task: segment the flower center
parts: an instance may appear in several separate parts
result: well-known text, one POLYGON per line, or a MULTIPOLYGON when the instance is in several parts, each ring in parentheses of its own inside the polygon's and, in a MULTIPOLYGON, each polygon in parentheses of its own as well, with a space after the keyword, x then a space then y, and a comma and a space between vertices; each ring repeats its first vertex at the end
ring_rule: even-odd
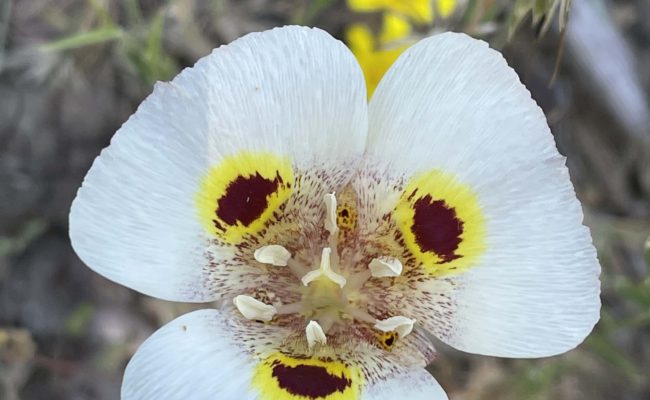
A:
POLYGON ((371 325, 374 329, 384 332, 395 332, 397 337, 403 337, 409 334, 413 327, 415 320, 400 316, 395 316, 382 320, 376 319, 366 311, 367 304, 361 289, 370 278, 391 278, 399 276, 402 271, 402 264, 398 259, 391 257, 380 257, 373 259, 366 270, 345 276, 341 272, 338 248, 339 227, 337 225, 337 202, 334 193, 323 196, 326 209, 325 228, 329 233, 327 247, 322 248, 319 266, 313 270, 293 259, 291 253, 284 247, 276 244, 264 246, 255 251, 254 256, 257 261, 279 267, 288 267, 302 284, 300 301, 288 304, 274 305, 266 304, 250 296, 242 295, 235 297, 234 303, 243 316, 251 320, 272 321, 276 315, 299 314, 306 320, 305 335, 309 347, 327 343, 327 335, 348 323, 355 321, 371 325))
POLYGON ((328 279, 318 278, 310 283, 303 297, 303 303, 308 307, 312 309, 317 313, 321 311, 333 309, 340 310, 348 303, 347 298, 343 290, 334 282, 328 279))

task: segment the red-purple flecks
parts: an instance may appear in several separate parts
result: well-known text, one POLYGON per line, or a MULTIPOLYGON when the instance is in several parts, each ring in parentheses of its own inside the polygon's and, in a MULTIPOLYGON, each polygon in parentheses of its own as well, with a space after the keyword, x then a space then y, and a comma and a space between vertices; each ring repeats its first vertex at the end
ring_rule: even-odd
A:
POLYGON ((434 252, 440 259, 439 264, 447 263, 461 257, 455 253, 461 241, 461 236, 463 232, 463 222, 458 218, 454 208, 449 206, 442 200, 433 200, 432 195, 427 195, 416 200, 414 204, 414 214, 413 223, 411 230, 415 237, 416 242, 422 252, 434 252))
MULTIPOLYGON (((220 198, 217 201, 216 215, 220 220, 229 225, 234 225, 238 222, 245 226, 249 226, 252 222, 261 216, 268 206, 268 196, 277 191, 279 185, 283 183, 279 174, 272 180, 266 178, 257 173, 254 175, 245 177, 240 176, 230 183, 226 189, 226 193, 220 198)), ((214 221, 217 228, 222 229, 218 221, 214 221)))
POLYGON ((294 395, 306 397, 312 399, 323 398, 336 392, 344 392, 351 384, 351 380, 343 376, 339 376, 331 375, 325 367, 310 365, 298 365, 294 367, 287 366, 276 360, 272 366, 272 376, 277 380, 279 387, 294 395))

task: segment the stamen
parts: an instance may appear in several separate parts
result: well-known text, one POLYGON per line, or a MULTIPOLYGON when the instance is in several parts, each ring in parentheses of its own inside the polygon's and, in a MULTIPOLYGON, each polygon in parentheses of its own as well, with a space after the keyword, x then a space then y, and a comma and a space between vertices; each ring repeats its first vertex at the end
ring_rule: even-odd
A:
POLYGON ((329 193, 324 195, 323 199, 325 203, 326 207, 326 211, 325 228, 330 234, 330 236, 337 234, 339 229, 337 225, 337 213, 336 215, 337 207, 337 201, 334 193, 329 193))
POLYGON ((353 292, 361 288, 371 276, 374 277, 395 277, 400 275, 403 269, 401 262, 397 259, 393 257, 380 257, 372 260, 369 265, 369 269, 357 273, 349 277, 347 286, 346 287, 346 292, 349 293, 353 292))
POLYGON ((334 272, 331 268, 330 262, 331 248, 323 248, 321 258, 320 268, 309 272, 303 276, 301 280, 304 285, 307 286, 313 281, 323 276, 329 279, 337 284, 342 288, 346 285, 346 278, 334 272))
POLYGON ((294 259, 293 258, 288 260, 287 264, 290 269, 295 276, 299 279, 300 279, 306 274, 310 271, 309 268, 306 267, 294 259))
POLYGON ((286 304, 282 305, 277 308, 277 313, 281 315, 288 314, 292 314, 300 312, 304 310, 305 309, 305 305, 301 302, 296 302, 294 303, 286 304))
POLYGON ((396 258, 392 257, 388 257, 382 256, 383 257, 376 258, 371 261, 369 265, 370 270, 373 277, 395 277, 400 275, 403 269, 402 263, 396 258))
POLYGON ((327 333, 332 327, 339 319, 338 312, 326 311, 318 313, 318 320, 324 332, 327 333))
POLYGON ((233 302, 242 315, 249 320, 259 320, 268 322, 272 320, 277 311, 275 307, 261 302, 250 296, 244 295, 238 295, 233 300, 233 302))
POLYGON ((287 266, 288 261, 291 257, 291 253, 287 249, 280 245, 269 245, 261 247, 254 252, 254 258, 259 262, 266 264, 270 264, 276 266, 287 266))
POLYGON ((345 290, 346 293, 351 293, 355 292, 361 288, 368 280, 371 276, 371 271, 368 269, 354 274, 348 278, 347 283, 345 290))
POLYGON ((326 344, 327 340, 324 332, 319 323, 311 319, 305 329, 308 345, 310 349, 317 343, 326 344))
POLYGON ((378 321, 367 312, 357 308, 352 305, 348 305, 344 310, 345 313, 348 314, 357 320, 373 324, 378 321))
POLYGON ((416 321, 415 319, 410 319, 406 317, 402 316, 395 316, 382 320, 377 320, 375 324, 374 323, 374 328, 384 332, 388 332, 393 331, 397 332, 400 338, 404 337, 410 334, 416 321))
POLYGON ((332 250, 332 265, 334 270, 338 270, 339 257, 338 252, 338 235, 339 229, 337 223, 337 201, 334 193, 324 195, 323 199, 326 206, 325 228, 329 232, 328 243, 329 246, 332 250))

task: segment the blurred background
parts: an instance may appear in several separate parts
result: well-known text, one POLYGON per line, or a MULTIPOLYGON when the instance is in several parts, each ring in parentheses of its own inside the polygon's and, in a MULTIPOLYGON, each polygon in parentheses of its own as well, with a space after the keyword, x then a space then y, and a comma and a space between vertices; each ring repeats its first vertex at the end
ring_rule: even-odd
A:
POLYGON ((72 251, 67 234, 67 217, 70 203, 94 157, 159 80, 167 80, 218 46, 245 34, 287 24, 318 26, 350 45, 365 71, 370 93, 384 71, 401 52, 419 38, 444 30, 462 31, 485 40, 502 51, 545 112, 561 153, 568 157, 568 166, 602 262, 602 317, 595 330, 579 348, 563 355, 541 360, 509 360, 463 354, 437 342, 440 356, 430 368, 452 399, 650 399, 650 282, 644 248, 650 229, 650 2, 646 0, 514 0, 238 0, 0 0, 0 399, 118 399, 123 368, 140 343, 162 324, 198 306, 168 303, 147 297, 108 281, 84 266, 72 251))

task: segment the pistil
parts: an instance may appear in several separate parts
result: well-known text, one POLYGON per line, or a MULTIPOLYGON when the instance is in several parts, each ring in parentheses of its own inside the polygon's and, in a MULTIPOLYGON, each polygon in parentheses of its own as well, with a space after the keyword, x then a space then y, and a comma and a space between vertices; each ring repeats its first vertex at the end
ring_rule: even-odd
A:
POLYGON ((346 278, 339 274, 335 272, 331 269, 330 259, 332 251, 331 249, 326 247, 322 250, 320 266, 318 269, 309 272, 301 278, 303 285, 308 286, 310 283, 319 278, 324 277, 337 284, 342 288, 346 285, 346 278))

